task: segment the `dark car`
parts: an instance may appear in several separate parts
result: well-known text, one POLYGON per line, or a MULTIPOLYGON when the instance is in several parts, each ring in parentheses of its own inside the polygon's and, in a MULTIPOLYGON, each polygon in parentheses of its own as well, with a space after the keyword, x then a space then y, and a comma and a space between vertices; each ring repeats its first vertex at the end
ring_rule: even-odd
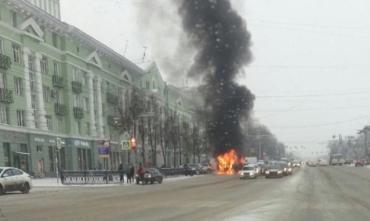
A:
POLYGON ((278 164, 274 165, 270 165, 266 168, 265 173, 265 177, 268 178, 276 177, 280 178, 284 177, 283 168, 278 164))
POLYGON ((183 168, 184 170, 184 175, 187 176, 192 176, 197 174, 198 172, 197 173, 197 169, 196 167, 192 167, 188 164, 185 164, 179 168, 183 168))
POLYGON ((141 181, 142 184, 148 184, 148 183, 152 184, 155 182, 161 184, 163 180, 163 176, 158 169, 154 168, 146 168, 143 177, 141 177, 138 175, 136 175, 136 182, 138 185, 141 181))

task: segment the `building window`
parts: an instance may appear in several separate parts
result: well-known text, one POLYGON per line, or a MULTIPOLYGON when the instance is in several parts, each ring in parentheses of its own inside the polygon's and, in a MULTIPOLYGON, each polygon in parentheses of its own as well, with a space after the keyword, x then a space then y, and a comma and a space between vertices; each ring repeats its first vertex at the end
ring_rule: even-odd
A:
POLYGON ((41 153, 43 148, 41 145, 37 145, 36 147, 36 151, 39 153, 41 153))
POLYGON ((47 74, 48 72, 48 60, 46 56, 42 56, 42 58, 40 62, 41 69, 41 73, 43 74, 47 74))
POLYGON ((86 126, 87 135, 91 135, 90 127, 90 123, 88 122, 87 121, 86 126))
POLYGON ((54 61, 53 64, 54 69, 54 73, 55 75, 59 75, 59 67, 58 62, 54 61))
POLYGON ((0 123, 3 124, 9 124, 9 120, 8 122, 9 116, 9 108, 5 106, 0 106, 0 123))
POLYGON ((4 159, 4 166, 8 167, 11 166, 11 159, 10 144, 8 143, 3 143, 3 147, 4 159))
POLYGON ((78 135, 81 135, 82 130, 81 126, 81 122, 82 121, 78 120, 76 122, 76 131, 78 135))
POLYGON ((52 117, 51 116, 47 116, 46 119, 47 123, 46 121, 47 124, 47 127, 49 131, 52 131, 53 130, 52 117))
POLYGON ((23 96, 23 82, 22 78, 18 77, 14 77, 14 88, 15 94, 19 96, 23 96))
POLYGON ((150 82, 148 81, 146 81, 146 89, 150 89, 150 82))
POLYGON ((0 39, 0 54, 3 54, 4 52, 4 43, 3 39, 0 39))
POLYGON ((21 51, 20 46, 16 44, 12 44, 13 55, 13 59, 14 63, 16 63, 20 64, 21 62, 21 51))
POLYGON ((84 99, 84 103, 83 107, 84 111, 89 111, 89 101, 88 97, 85 97, 84 99))
POLYGON ((76 51, 79 55, 80 51, 80 47, 78 45, 76 48, 76 51))
POLYGON ((5 75, 4 73, 0 72, 0 88, 3 88, 1 89, 5 88, 6 84, 6 80, 5 75))
POLYGON ((154 84, 152 86, 154 90, 156 88, 154 79, 152 83, 154 84))
POLYGON ((12 16, 12 23, 13 27, 17 27, 18 26, 17 19, 17 13, 14 11, 11 12, 12 16))
POLYGON ((24 153, 28 153, 28 149, 27 144, 20 144, 20 151, 24 153))
POLYGON ((50 102, 50 96, 51 92, 50 87, 44 85, 43 88, 43 94, 44 102, 50 102))
POLYGON ((63 122, 63 118, 59 117, 56 119, 56 132, 58 132, 63 133, 64 131, 63 122))
POLYGON ((18 110, 16 111, 17 117, 17 125, 19 126, 23 126, 24 128, 25 124, 24 115, 24 110, 18 110))
POLYGON ((58 36, 54 31, 52 34, 52 43, 54 47, 58 48, 58 36))
POLYGON ((28 62, 29 70, 33 72, 36 71, 35 64, 35 57, 32 55, 28 55, 28 62))

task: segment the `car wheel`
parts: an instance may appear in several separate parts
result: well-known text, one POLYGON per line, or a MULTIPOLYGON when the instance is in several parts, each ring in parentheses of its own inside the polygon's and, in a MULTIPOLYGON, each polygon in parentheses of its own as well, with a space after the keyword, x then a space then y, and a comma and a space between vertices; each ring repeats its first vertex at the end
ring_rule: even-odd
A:
POLYGON ((6 194, 5 193, 5 192, 1 184, 0 187, 0 195, 6 194))
POLYGON ((162 178, 160 179, 159 179, 158 183, 161 184, 163 180, 162 178))
POLYGON ((24 183, 22 191, 23 194, 28 194, 30 190, 30 186, 29 183, 25 182, 27 183, 24 183))

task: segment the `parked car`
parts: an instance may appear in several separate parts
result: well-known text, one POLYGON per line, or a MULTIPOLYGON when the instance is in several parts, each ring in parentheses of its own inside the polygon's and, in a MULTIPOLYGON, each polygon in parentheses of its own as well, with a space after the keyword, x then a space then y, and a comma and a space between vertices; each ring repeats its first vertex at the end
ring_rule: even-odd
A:
POLYGON ((156 182, 160 184, 163 182, 163 176, 158 169, 154 168, 149 168, 145 169, 145 170, 143 178, 138 175, 136 175, 136 182, 138 185, 141 181, 142 184, 148 184, 148 183, 152 184, 155 182, 156 182))
POLYGON ((265 171, 265 177, 268 178, 276 177, 281 178, 284 176, 283 169, 280 164, 277 164, 273 165, 268 165, 265 171))
POLYGON ((187 164, 187 166, 193 170, 197 175, 201 174, 201 168, 202 168, 201 164, 197 163, 193 163, 191 164, 187 164))
POLYGON ((355 167, 362 167, 366 165, 366 164, 365 160, 356 160, 355 163, 355 167))
POLYGON ((7 192, 16 191, 20 191, 25 194, 29 193, 32 187, 32 179, 30 175, 23 171, 19 169, 11 167, 0 167, 0 195, 5 193, 7 192))
POLYGON ((254 178, 252 179, 254 179, 258 177, 258 174, 256 166, 251 165, 247 165, 245 166, 239 171, 240 179, 254 178))

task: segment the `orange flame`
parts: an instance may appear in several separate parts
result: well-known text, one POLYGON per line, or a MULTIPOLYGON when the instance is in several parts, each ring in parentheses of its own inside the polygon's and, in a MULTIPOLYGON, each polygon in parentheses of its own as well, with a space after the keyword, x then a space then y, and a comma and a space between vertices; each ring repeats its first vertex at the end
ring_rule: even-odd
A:
POLYGON ((231 175, 235 174, 236 170, 238 170, 238 168, 237 167, 242 165, 246 162, 245 161, 243 157, 239 157, 234 149, 231 149, 231 150, 221 155, 217 156, 217 170, 218 174, 223 175, 231 175))

